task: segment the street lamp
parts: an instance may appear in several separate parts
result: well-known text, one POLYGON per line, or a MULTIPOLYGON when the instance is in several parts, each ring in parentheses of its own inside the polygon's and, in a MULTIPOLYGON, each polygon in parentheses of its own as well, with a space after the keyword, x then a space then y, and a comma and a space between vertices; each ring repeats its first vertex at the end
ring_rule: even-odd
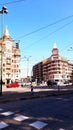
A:
POLYGON ((27 78, 28 80, 28 76, 29 68, 29 58, 30 60, 31 56, 26 57, 25 55, 24 57, 27 61, 27 78))
POLYGON ((3 6, 1 10, 0 11, 1 15, 2 13, 2 31, 1 36, 2 40, 1 42, 1 46, 0 50, 1 48, 0 53, 1 53, 0 62, 0 96, 2 96, 2 52, 3 54, 2 49, 3 37, 3 30, 4 26, 3 28, 4 21, 4 17, 3 14, 6 13, 7 15, 8 12, 7 7, 3 6))

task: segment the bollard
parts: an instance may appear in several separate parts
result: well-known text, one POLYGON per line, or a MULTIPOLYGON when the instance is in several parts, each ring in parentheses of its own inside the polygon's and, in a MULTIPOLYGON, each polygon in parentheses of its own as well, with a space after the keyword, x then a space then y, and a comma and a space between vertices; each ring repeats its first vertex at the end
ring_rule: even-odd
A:
POLYGON ((31 84, 31 95, 33 95, 33 86, 31 84))

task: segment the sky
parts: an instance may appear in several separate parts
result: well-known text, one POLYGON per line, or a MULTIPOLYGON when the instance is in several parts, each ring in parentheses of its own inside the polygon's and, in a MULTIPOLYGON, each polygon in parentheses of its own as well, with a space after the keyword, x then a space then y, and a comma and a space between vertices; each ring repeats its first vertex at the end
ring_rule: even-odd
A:
MULTIPOLYGON (((59 54, 65 57, 69 60, 72 61, 73 57, 73 48, 72 50, 73 44, 73 0, 0 0, 0 10, 4 4, 6 6, 8 10, 8 14, 4 14, 4 30, 7 25, 11 37, 16 41, 14 42, 20 41, 19 44, 21 55, 21 75, 22 77, 26 77, 27 76, 27 72, 28 70, 28 75, 31 75, 32 71, 32 66, 43 60, 51 56, 54 43, 56 43, 57 46, 59 50, 59 54)), ((2 17, 0 14, 0 25, 2 25, 2 17)), ((1 26, 0 28, 0 37, 1 35, 1 26)))

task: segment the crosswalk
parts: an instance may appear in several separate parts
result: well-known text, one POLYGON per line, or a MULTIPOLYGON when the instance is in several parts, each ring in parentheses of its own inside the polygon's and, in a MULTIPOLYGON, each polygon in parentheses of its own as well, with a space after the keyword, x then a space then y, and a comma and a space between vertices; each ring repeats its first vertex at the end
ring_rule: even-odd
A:
MULTIPOLYGON (((23 114, 18 113, 18 115, 16 112, 8 111, 10 110, 6 111, 4 109, 0 108, 0 118, 1 116, 0 121, 0 130, 4 129, 7 130, 11 130, 12 127, 14 127, 15 123, 12 123, 12 126, 10 122, 5 122, 6 120, 10 120, 11 118, 12 122, 16 122, 14 121, 19 122, 21 122, 19 123, 24 122, 27 120, 31 120, 31 117, 29 117, 25 115, 24 116, 24 112, 23 114), (4 118, 4 122, 2 117, 2 115, 4 118)), ((46 129, 44 128, 48 126, 48 124, 49 123, 38 120, 34 120, 36 121, 32 121, 30 124, 29 122, 27 123, 29 128, 30 126, 32 130, 33 130, 33 128, 37 130, 44 129, 42 128, 46 129)), ((19 127, 17 127, 16 129, 16 127, 12 129, 13 130, 21 130, 17 128, 19 127)), ((59 128, 59 130, 65 130, 67 129, 59 128)), ((24 130, 27 130, 27 128, 24 128, 24 130)), ((16 125, 18 125, 17 122, 16 125)))
MULTIPOLYGON (((21 115, 15 116, 15 113, 11 111, 4 111, 1 107, 0 109, 0 116, 4 116, 8 118, 8 116, 11 116, 12 120, 19 121, 17 122, 22 122, 22 121, 30 119, 30 117, 23 115, 21 115), (12 116, 10 115, 14 115, 14 117, 12 116)), ((34 122, 27 124, 31 127, 33 127, 39 130, 40 129, 41 129, 47 126, 49 124, 42 121, 34 121, 34 122)), ((11 126, 9 125, 11 124, 7 123, 3 122, 5 121, 1 121, 0 124, 0 129, 6 128, 11 126)))
POLYGON ((8 125, 8 124, 2 121, 0 123, 0 129, 2 129, 10 125, 8 125))

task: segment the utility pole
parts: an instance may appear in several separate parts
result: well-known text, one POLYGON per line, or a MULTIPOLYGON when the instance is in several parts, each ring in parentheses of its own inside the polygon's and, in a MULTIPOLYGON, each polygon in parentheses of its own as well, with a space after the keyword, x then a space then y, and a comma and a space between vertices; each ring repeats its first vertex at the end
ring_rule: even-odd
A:
POLYGON ((23 57, 26 59, 27 63, 27 80, 28 80, 29 68, 29 61, 31 57, 31 56, 26 57, 26 56, 23 57))

